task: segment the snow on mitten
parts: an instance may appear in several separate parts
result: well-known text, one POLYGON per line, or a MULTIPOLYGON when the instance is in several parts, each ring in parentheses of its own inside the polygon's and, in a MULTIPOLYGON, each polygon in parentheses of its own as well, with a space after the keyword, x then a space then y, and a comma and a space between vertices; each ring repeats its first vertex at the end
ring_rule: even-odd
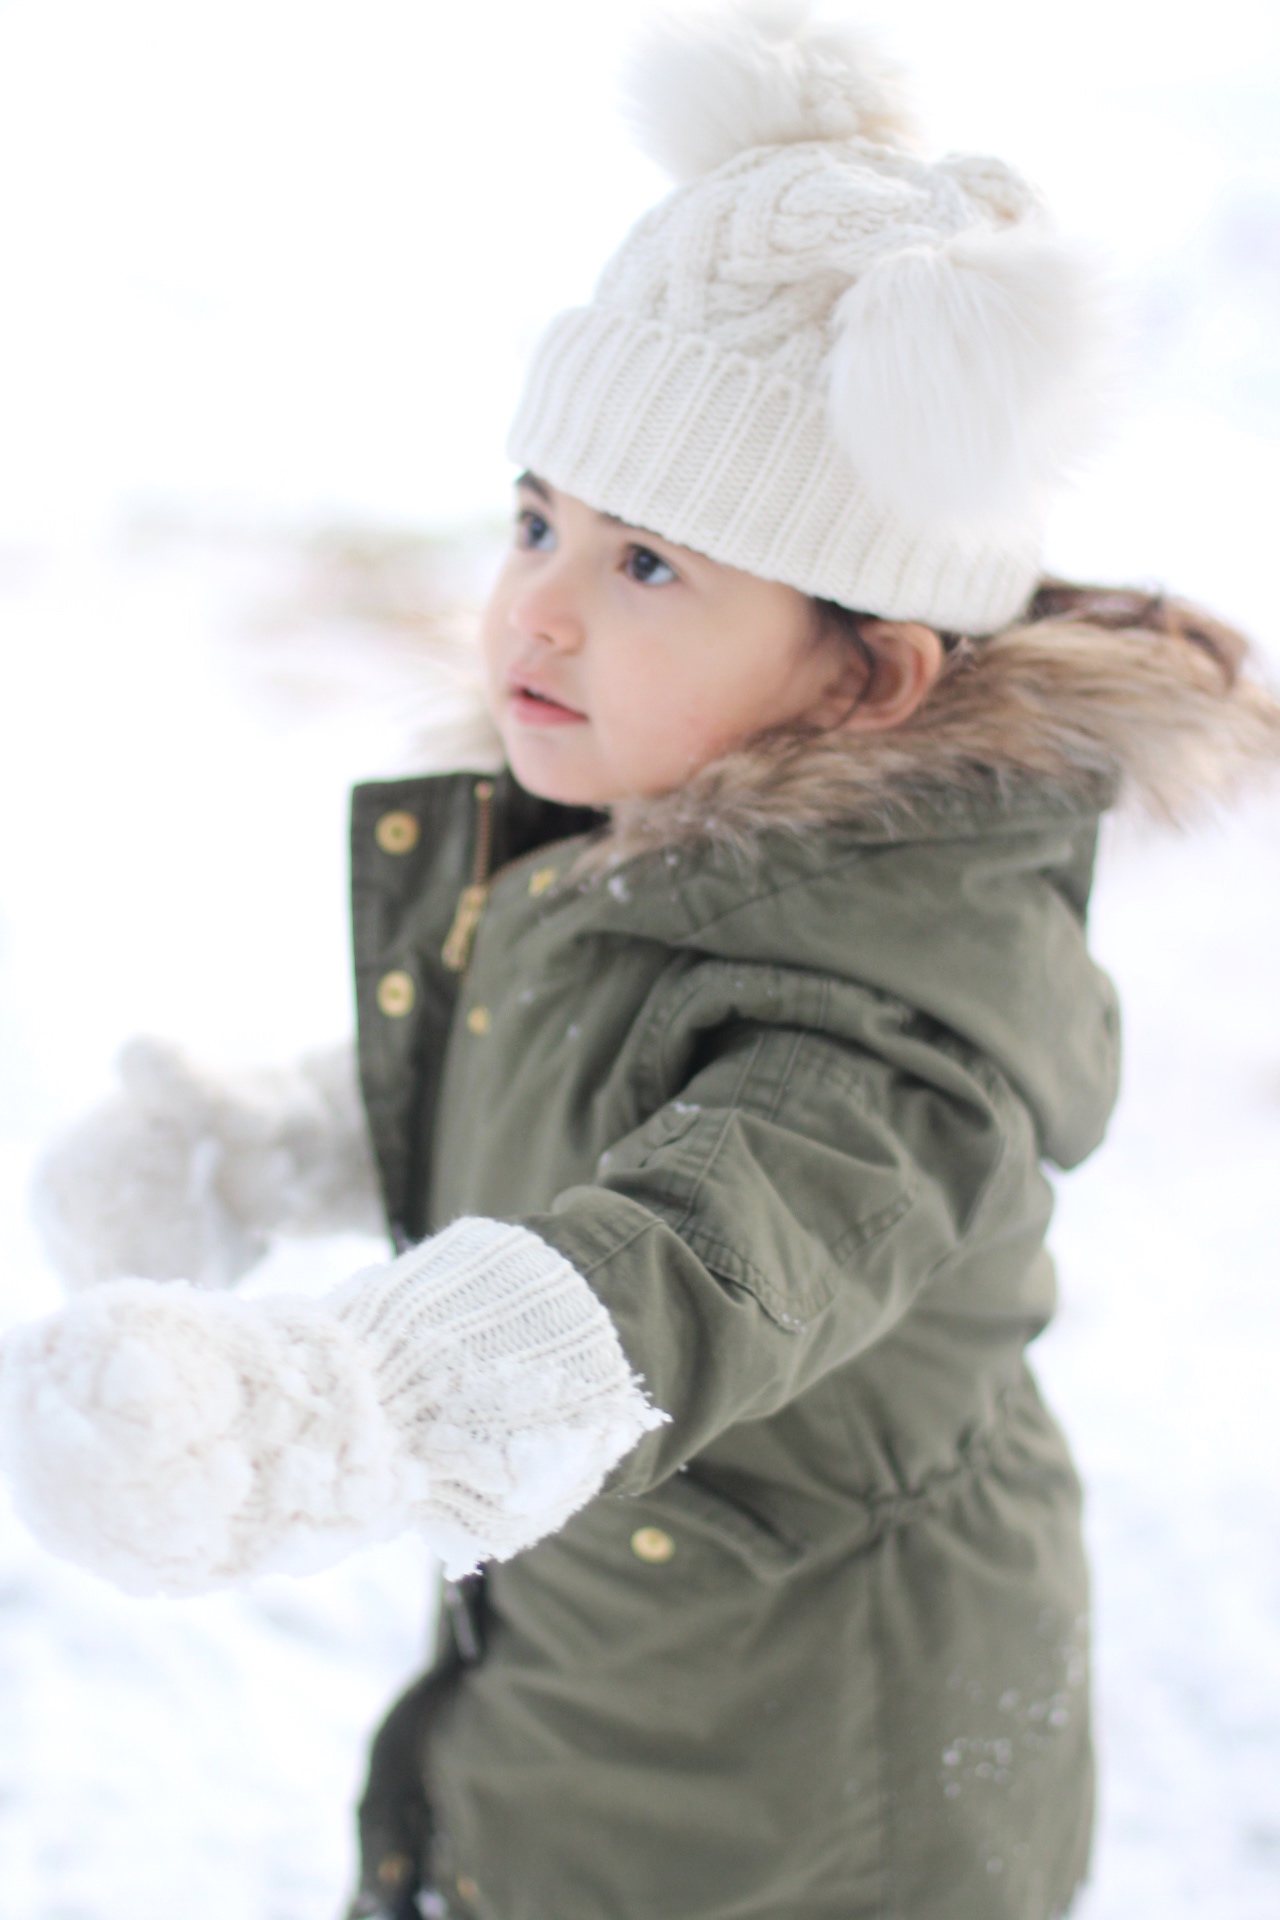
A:
POLYGON ((45 1546, 134 1592, 198 1593, 267 1571, 312 1571, 411 1526, 421 1531, 455 1578, 485 1558, 506 1558, 556 1528, 597 1492, 608 1469, 663 1417, 648 1405, 629 1369, 608 1312, 572 1265, 528 1229, 466 1218, 388 1265, 367 1269, 321 1301, 281 1295, 252 1300, 129 1279, 93 1289, 50 1318, 16 1328, 0 1345, 0 1461, 13 1480, 17 1508, 45 1546))
POLYGON ((129 1043, 119 1057, 120 1090, 55 1139, 36 1168, 31 1197, 33 1214, 51 1261, 72 1290, 127 1275, 163 1281, 183 1277, 203 1286, 231 1285, 267 1252, 272 1232, 379 1231, 380 1213, 350 1047, 305 1059, 294 1067, 243 1075, 224 1084, 196 1070, 173 1045, 141 1037, 129 1043))
POLYGON ((88 1291, 58 1315, 13 1330, 0 1345, 0 1460, 12 1478, 16 1508, 45 1546, 133 1592, 195 1593, 276 1564, 303 1568, 339 1557, 338 1541, 355 1546, 392 1496, 392 1447, 371 1381, 339 1323, 305 1299, 274 1298, 257 1301, 127 1279, 88 1291), (307 1549, 333 1544, 309 1562, 307 1549))

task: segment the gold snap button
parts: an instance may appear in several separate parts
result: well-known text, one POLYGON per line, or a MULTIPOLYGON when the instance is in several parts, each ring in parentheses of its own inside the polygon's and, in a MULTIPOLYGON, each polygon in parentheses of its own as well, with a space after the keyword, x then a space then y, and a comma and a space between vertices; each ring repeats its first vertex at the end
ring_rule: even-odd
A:
POLYGON ((412 1860, 405 1854, 393 1854, 384 1858, 377 1867, 377 1878, 380 1884, 390 1889, 398 1889, 409 1877, 412 1870, 412 1860))
POLYGON ((378 983, 376 994, 377 1005, 383 1014, 391 1018, 403 1017, 410 1012, 415 1002, 416 992, 412 976, 401 970, 393 970, 384 975, 378 983))
POLYGON ((468 1876, 459 1876, 456 1885, 459 1896, 468 1903, 474 1902, 478 1896, 479 1891, 477 1883, 468 1876))
POLYGON ((489 1031, 491 1023, 491 1016, 489 1011, 486 1007, 478 1005, 471 1008, 466 1017, 466 1025, 471 1033, 481 1037, 489 1031))
POLYGON ((664 1564, 672 1558, 675 1552, 675 1542, 668 1533, 658 1527, 642 1527, 631 1536, 630 1545, 634 1555, 649 1564, 664 1564))
POLYGON ((391 811, 380 817, 375 825, 375 838, 380 850, 391 855, 401 855, 409 852, 417 845, 420 835, 419 822, 413 814, 403 811, 391 811))
POLYGON ((547 891, 555 882, 558 877, 558 870, 553 867, 547 867, 536 870, 530 877, 528 891, 531 896, 538 897, 547 891))

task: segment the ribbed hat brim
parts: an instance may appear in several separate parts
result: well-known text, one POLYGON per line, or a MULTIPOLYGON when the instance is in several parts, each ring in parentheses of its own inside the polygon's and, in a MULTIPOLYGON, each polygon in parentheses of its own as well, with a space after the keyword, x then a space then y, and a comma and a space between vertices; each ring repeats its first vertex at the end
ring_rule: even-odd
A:
POLYGON ((535 352, 508 440, 509 457, 585 503, 721 562, 868 613, 976 634, 998 630, 1021 612, 1039 576, 1038 529, 912 528, 870 498, 828 430, 824 405, 815 392, 744 355, 722 349, 707 334, 684 334, 599 304, 568 310, 551 323, 535 352))

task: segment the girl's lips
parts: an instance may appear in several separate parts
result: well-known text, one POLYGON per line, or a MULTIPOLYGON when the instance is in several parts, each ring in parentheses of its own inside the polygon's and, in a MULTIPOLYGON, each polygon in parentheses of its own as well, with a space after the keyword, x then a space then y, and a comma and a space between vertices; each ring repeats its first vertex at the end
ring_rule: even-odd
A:
POLYGON ((518 721, 525 725, 536 727, 558 726, 585 722, 586 716, 544 695, 536 694, 524 687, 514 687, 509 696, 509 710, 518 721))

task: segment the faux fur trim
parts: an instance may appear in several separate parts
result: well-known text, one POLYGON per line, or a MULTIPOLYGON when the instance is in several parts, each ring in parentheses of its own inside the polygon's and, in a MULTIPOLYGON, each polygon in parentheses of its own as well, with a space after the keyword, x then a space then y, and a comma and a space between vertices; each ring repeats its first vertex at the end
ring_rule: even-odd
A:
POLYGON ((597 871, 659 848, 717 841, 749 853, 762 833, 843 824, 887 839, 936 829, 937 821, 980 806, 1009 807, 1034 792, 1043 806, 1076 810, 1128 803, 1165 825, 1183 825, 1261 772, 1280 766, 1280 703, 1255 679, 1233 676, 1211 652, 1191 641, 1142 629, 1109 630, 1065 618, 1036 621, 957 648, 928 699, 909 723, 886 733, 847 732, 766 737, 707 766, 669 795, 619 804, 605 833, 584 855, 583 871, 597 871))

